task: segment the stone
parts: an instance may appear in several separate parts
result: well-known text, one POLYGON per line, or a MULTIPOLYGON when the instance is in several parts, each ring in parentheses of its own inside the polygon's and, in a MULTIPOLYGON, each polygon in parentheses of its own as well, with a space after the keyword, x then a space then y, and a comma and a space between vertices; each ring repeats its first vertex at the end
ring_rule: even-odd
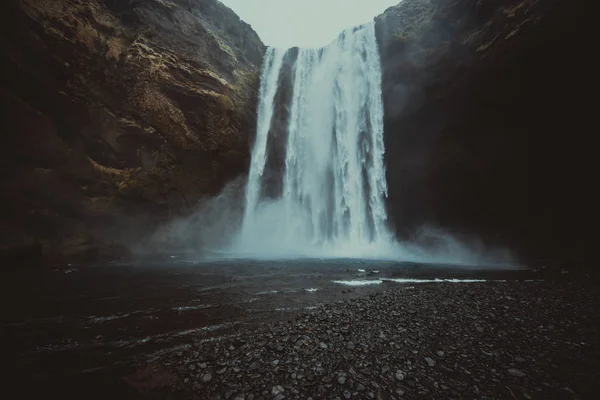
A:
POLYGON ((509 374, 516 377, 524 377, 525 375, 521 370, 513 368, 509 369, 508 370, 509 374))
POLYGON ((406 375, 401 370, 397 370, 395 374, 395 379, 398 381, 403 381, 405 379, 406 375))
POLYGON ((282 386, 278 385, 272 387, 271 394, 274 396, 276 396, 285 392, 285 390, 282 386))
POLYGON ((436 361, 429 357, 425 357, 424 359, 427 363, 429 367, 434 367, 436 365, 436 361))
POLYGON ((212 374, 208 373, 207 373, 202 376, 202 381, 203 383, 207 383, 211 381, 212 379, 212 374))
POLYGON ((351 393, 347 390, 346 389, 343 393, 344 398, 346 399, 350 399, 352 397, 351 393))
POLYGON ((320 342, 319 345, 320 348, 323 349, 327 349, 328 347, 328 345, 323 342, 320 342))

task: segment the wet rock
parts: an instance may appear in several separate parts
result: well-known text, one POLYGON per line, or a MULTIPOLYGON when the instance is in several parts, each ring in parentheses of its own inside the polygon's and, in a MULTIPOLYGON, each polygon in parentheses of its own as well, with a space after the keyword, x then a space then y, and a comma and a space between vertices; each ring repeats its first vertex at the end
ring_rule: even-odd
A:
POLYGON ((512 368, 510 369, 508 369, 509 374, 516 377, 524 377, 525 375, 521 370, 512 368))
POLYGON ((395 379, 398 381, 402 381, 404 380, 406 376, 404 372, 400 370, 397 370, 395 374, 395 379))
POLYGON ((282 386, 278 385, 272 387, 271 394, 274 396, 276 396, 285 392, 285 390, 282 386))

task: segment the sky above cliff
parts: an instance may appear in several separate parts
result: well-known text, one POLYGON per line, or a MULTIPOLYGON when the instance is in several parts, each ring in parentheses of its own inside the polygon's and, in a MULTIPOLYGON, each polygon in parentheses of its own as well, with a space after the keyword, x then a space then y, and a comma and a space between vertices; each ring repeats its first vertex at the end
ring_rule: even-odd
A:
POLYGON ((321 47, 331 42, 346 28, 368 22, 391 6, 398 4, 401 0, 219 0, 235 11, 241 19, 251 25, 266 45, 285 48, 294 46, 307 47, 321 47))

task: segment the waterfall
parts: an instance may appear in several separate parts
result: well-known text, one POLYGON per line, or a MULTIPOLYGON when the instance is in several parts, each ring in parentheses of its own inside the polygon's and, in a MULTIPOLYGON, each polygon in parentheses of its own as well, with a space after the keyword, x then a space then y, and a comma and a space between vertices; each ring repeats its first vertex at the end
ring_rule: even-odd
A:
POLYGON ((284 50, 269 48, 265 56, 261 78, 257 129, 248 179, 243 223, 232 250, 238 253, 267 256, 364 257, 384 257, 394 246, 394 240, 386 225, 387 215, 385 205, 387 190, 384 165, 383 110, 381 87, 381 67, 374 23, 346 30, 330 45, 321 49, 292 49, 284 50), (275 197, 265 195, 266 167, 270 157, 284 157, 284 168, 279 172, 281 185, 275 197), (292 90, 285 105, 286 116, 277 115, 278 93, 286 86, 292 90), (285 154, 269 154, 269 140, 284 141, 285 154), (290 70, 287 83, 282 72, 287 66, 290 70), (284 118, 278 123, 285 128, 278 129, 274 121, 284 118))

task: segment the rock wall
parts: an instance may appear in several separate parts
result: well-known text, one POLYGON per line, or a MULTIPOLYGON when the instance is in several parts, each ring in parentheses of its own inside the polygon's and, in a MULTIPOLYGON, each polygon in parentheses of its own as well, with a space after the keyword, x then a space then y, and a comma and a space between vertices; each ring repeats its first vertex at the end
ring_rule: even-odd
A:
POLYGON ((432 224, 459 233, 478 235, 488 243, 507 245, 515 249, 526 262, 556 261, 583 264, 584 243, 588 235, 587 189, 591 181, 590 169, 584 165, 589 126, 594 126, 586 97, 589 90, 591 35, 585 32, 583 0, 405 0, 375 19, 382 58, 388 181, 390 188, 389 206, 393 223, 401 236, 408 236, 423 224, 432 224))
POLYGON ((256 33, 218 0, 8 0, 2 3, 0 51, 3 68, 0 84, 2 107, 0 215, 0 251, 5 262, 34 264, 41 259, 85 261, 118 257, 126 253, 123 245, 140 239, 164 219, 188 212, 201 197, 218 192, 226 182, 246 170, 249 159, 249 135, 254 131, 259 71, 265 48, 256 33))

